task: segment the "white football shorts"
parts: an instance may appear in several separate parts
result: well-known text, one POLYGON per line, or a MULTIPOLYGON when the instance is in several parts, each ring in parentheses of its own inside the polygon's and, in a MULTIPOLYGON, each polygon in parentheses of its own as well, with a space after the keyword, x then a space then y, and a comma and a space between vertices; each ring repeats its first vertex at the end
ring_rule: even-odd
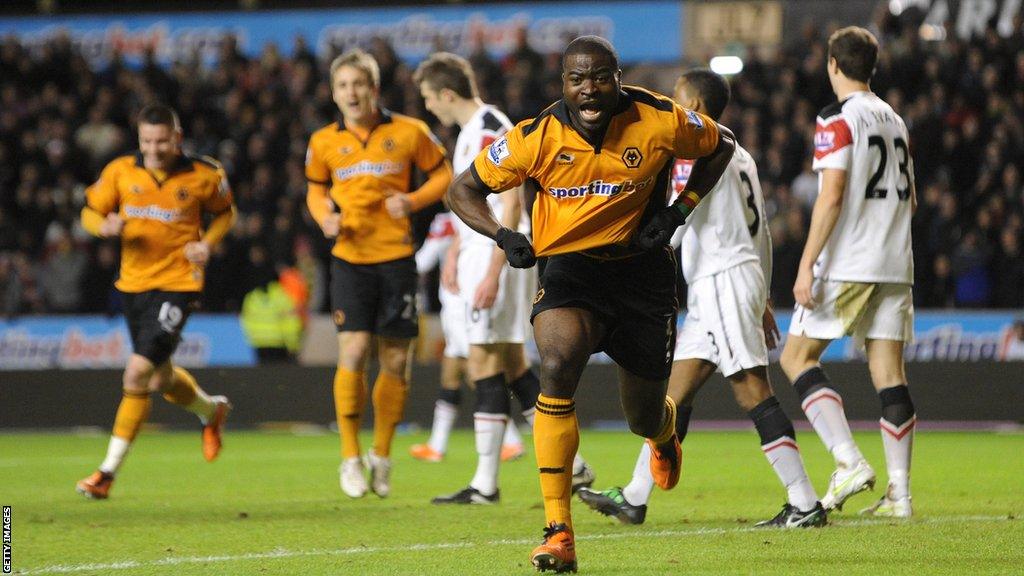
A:
POLYGON ((441 304, 440 317, 441 326, 445 341, 444 356, 450 358, 468 358, 468 342, 466 336, 465 306, 460 296, 452 293, 440 286, 438 295, 441 304))
POLYGON ((823 340, 834 340, 846 336, 853 336, 857 346, 863 348, 865 339, 895 340, 910 343, 913 339, 913 322, 914 312, 911 286, 902 284, 846 282, 815 279, 812 289, 817 305, 813 310, 796 305, 788 333, 823 340))
POLYGON ((689 285, 686 314, 683 325, 678 334, 673 361, 688 359, 704 359, 717 365, 720 372, 727 377, 742 370, 770 364, 762 324, 767 297, 767 291, 760 265, 752 261, 733 266, 719 273, 701 278, 689 285))
POLYGON ((521 343, 525 342, 530 309, 529 290, 532 269, 519 269, 505 266, 502 272, 495 302, 489 309, 474 309, 473 302, 477 288, 486 274, 494 248, 490 245, 463 245, 460 250, 457 271, 460 296, 463 303, 468 344, 521 343))

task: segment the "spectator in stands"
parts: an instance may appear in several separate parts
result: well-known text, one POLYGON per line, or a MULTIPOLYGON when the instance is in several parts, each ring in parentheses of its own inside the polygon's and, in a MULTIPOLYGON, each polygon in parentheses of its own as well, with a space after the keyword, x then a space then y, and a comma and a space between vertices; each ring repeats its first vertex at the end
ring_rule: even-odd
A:
POLYGON ((63 225, 54 223, 47 235, 47 244, 49 253, 39 270, 39 278, 42 291, 48 310, 60 313, 70 313, 78 311, 82 304, 81 284, 88 264, 88 259, 85 253, 74 248, 70 232, 63 225))
POLYGON ((977 229, 972 228, 965 233, 961 242, 954 251, 952 259, 952 268, 955 286, 955 300, 958 307, 977 308, 987 306, 990 300, 992 288, 989 264, 992 257, 992 249, 988 242, 977 229))
MULTIPOLYGON (((67 33, 59 33, 30 50, 13 35, 0 39, 0 247, 37 262, 44 258, 44 234, 49 224, 81 209, 81 195, 74 190, 92 180, 91 166, 100 164, 131 147, 131 126, 138 109, 158 96, 180 110, 189 136, 184 149, 195 154, 211 154, 220 159, 243 202, 241 218, 258 211, 267 227, 274 228, 279 196, 301 197, 305 184, 301 176, 306 143, 311 132, 331 121, 336 113, 325 79, 328 54, 315 54, 302 36, 297 36, 290 56, 268 45, 250 60, 235 37, 227 34, 217 46, 218 64, 210 67, 196 50, 166 67, 153 53, 142 68, 130 68, 117 51, 103 67, 91 68, 67 33)), ((964 225, 975 225, 978 211, 988 211, 990 246, 999 246, 1006 227, 1022 233, 1019 222, 1024 209, 1021 180, 1024 163, 1024 57, 1019 17, 1015 34, 1002 39, 992 28, 975 41, 965 42, 953 35, 940 42, 926 42, 883 7, 873 20, 887 46, 874 82, 878 93, 894 96, 911 132, 917 182, 923 197, 934 184, 939 195, 931 214, 919 213, 915 223, 915 265, 920 283, 928 280, 940 255, 952 259, 964 225)), ((809 155, 815 113, 833 98, 824 75, 824 53, 818 40, 826 27, 810 19, 776 56, 749 55, 743 72, 731 78, 736 108, 723 117, 762 168, 762 183, 769 214, 785 214, 805 200, 801 164, 809 155)), ((502 107, 515 121, 536 115, 560 88, 550 65, 559 61, 530 47, 527 27, 517 30, 513 49, 499 61, 489 54, 485 26, 472 31, 467 49, 485 100, 502 107)), ((397 111, 420 115, 419 96, 394 48, 382 37, 369 46, 386 69, 387 105, 397 111)), ((209 277, 231 277, 235 270, 219 270, 219 266, 236 266, 248 256, 245 241, 220 247, 208 270, 209 277)), ((208 291, 236 291, 205 299, 208 311, 239 310, 244 293, 236 283, 221 290, 219 282, 208 282, 208 291)), ((290 211, 291 234, 321 244, 323 237, 300 206, 290 211)), ((789 298, 789 288, 781 285, 772 294, 780 303, 789 298)), ((450 144, 455 135, 437 125, 434 132, 450 144)), ((995 280, 999 258, 990 259, 989 274, 995 280)), ((46 312, 46 303, 27 308, 46 312)), ((992 306, 1002 301, 993 293, 992 306)))

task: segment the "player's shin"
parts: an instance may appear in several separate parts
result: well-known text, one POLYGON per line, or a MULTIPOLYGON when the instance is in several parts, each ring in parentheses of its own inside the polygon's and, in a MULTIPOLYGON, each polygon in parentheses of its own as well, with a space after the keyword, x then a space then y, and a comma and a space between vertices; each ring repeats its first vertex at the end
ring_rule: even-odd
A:
POLYGON ((791 421, 784 412, 774 396, 770 396, 752 409, 748 414, 755 425, 760 437, 762 450, 787 491, 788 502, 802 512, 815 508, 818 499, 807 475, 795 438, 795 432, 791 421))
POLYGON ((358 435, 367 394, 366 384, 363 372, 355 372, 339 366, 335 375, 333 389, 337 422, 341 439, 341 454, 344 459, 360 456, 360 449, 358 435))
POLYGON ((830 380, 820 366, 815 366, 802 373, 793 383, 801 401, 801 406, 815 430, 840 467, 851 468, 864 458, 854 442, 845 413, 841 397, 831 386, 830 380))
POLYGON ((374 423, 373 452, 378 456, 389 457, 392 442, 396 428, 403 416, 408 392, 408 385, 404 379, 396 375, 381 370, 375 383, 373 391, 374 423))
POLYGON ((212 417, 216 409, 216 404, 198 385, 197 381, 188 371, 176 365, 173 370, 170 384, 163 390, 163 397, 169 402, 182 407, 198 416, 204 423, 212 417))
POLYGON ((909 496, 909 479, 914 432, 916 421, 915 409, 906 385, 899 385, 881 390, 879 394, 882 405, 882 416, 880 426, 886 460, 889 482, 888 497, 895 500, 909 496))
POLYGON ((448 440, 458 414, 458 408, 461 401, 461 389, 452 390, 441 388, 439 397, 435 404, 434 416, 430 438, 427 444, 438 454, 444 454, 447 448, 448 440))
POLYGON ((570 509, 571 479, 572 472, 571 465, 579 444, 579 432, 573 399, 550 398, 541 394, 537 401, 534 425, 534 437, 535 451, 545 509, 546 524, 563 523, 572 528, 570 509))
POLYGON ((115 418, 112 434, 105 459, 99 468, 103 472, 110 474, 115 474, 122 463, 130 446, 148 417, 151 407, 151 400, 149 392, 137 392, 125 390, 115 418))
POLYGON ((477 405, 474 415, 474 430, 478 459, 476 472, 469 485, 485 495, 493 495, 497 489, 497 482, 503 436, 508 420, 507 413, 509 409, 510 401, 503 373, 475 381, 477 405))

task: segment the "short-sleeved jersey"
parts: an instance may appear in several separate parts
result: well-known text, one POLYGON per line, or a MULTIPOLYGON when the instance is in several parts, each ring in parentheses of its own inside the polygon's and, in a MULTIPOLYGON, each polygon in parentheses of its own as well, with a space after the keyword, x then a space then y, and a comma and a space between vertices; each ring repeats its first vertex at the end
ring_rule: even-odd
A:
POLYGON ((816 264, 814 276, 824 279, 853 282, 913 283, 913 264, 911 240, 911 224, 912 210, 910 198, 914 176, 907 129, 903 121, 890 106, 872 92, 855 92, 842 101, 824 108, 817 119, 813 170, 820 172, 825 169, 838 169, 846 171, 847 183, 839 219, 816 264))
POLYGON ((393 193, 410 193, 414 166, 427 174, 445 163, 445 150, 423 121, 381 109, 381 122, 370 133, 365 142, 346 127, 342 119, 315 132, 310 138, 306 160, 306 176, 309 181, 329 186, 329 195, 341 212, 341 231, 332 252, 334 256, 355 264, 370 264, 394 260, 412 255, 414 251, 410 220, 406 218, 392 218, 384 207, 384 199, 393 193))
MULTIPOLYGON (((772 260, 770 237, 765 217, 764 200, 755 162, 746 150, 736 144, 735 151, 720 180, 704 200, 697 205, 683 226, 682 249, 682 269, 686 283, 692 283, 701 278, 719 273, 732 267, 750 261, 758 261, 765 276, 765 285, 770 285, 772 260)), ((678 160, 673 171, 673 191, 675 196, 684 189, 690 170, 686 165, 693 162, 689 160, 678 160)))
POLYGON ((202 291, 204 279, 203 268, 188 261, 184 253, 185 244, 200 240, 203 213, 220 214, 232 208, 232 194, 225 172, 214 159, 179 156, 162 181, 144 167, 142 154, 119 157, 106 166, 97 182, 87 189, 87 206, 104 216, 115 211, 125 221, 121 236, 122 250, 120 276, 115 286, 125 292, 135 293, 153 290, 177 292, 202 291))
MULTIPOLYGON (((478 108, 470 120, 461 128, 456 144, 453 161, 454 172, 458 174, 469 168, 478 154, 509 131, 514 126, 506 115, 492 106, 485 105, 478 108)), ((495 242, 490 238, 475 231, 459 218, 454 218, 461 245, 481 245, 496 246, 495 242)), ((504 203, 500 194, 492 194, 487 197, 488 203, 495 215, 500 219, 504 208, 504 203)), ((525 218, 521 222, 520 231, 525 233, 530 230, 525 218)))
POLYGON ((477 183, 493 191, 503 191, 531 179, 537 184, 538 192, 532 215, 534 249, 539 257, 583 250, 594 256, 615 256, 632 251, 627 248, 639 225, 663 207, 671 168, 675 158, 696 158, 711 154, 717 148, 719 137, 717 126, 710 118, 679 106, 666 97, 635 87, 623 86, 617 106, 602 139, 596 142, 588 141, 571 126, 567 103, 559 101, 549 107, 536 118, 521 123, 478 155, 471 168, 477 183))

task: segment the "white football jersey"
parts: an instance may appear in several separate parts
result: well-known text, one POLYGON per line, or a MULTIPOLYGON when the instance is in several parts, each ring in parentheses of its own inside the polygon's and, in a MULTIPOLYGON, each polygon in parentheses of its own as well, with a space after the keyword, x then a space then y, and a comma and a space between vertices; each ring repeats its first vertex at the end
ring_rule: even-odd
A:
MULTIPOLYGON (((721 178, 713 189, 695 208, 682 228, 682 271, 688 285, 701 278, 713 275, 745 262, 759 261, 766 285, 771 284, 772 254, 770 237, 765 216, 764 200, 755 162, 746 150, 737 145, 731 160, 721 178)), ((673 200, 686 186, 693 160, 677 160, 672 172, 673 200)))
MULTIPOLYGON (((458 174, 468 169, 480 151, 489 146, 514 126, 507 116, 491 105, 483 105, 478 109, 470 120, 461 128, 456 144, 453 161, 454 172, 458 174)), ((495 242, 489 238, 476 232, 458 218, 454 218, 460 241, 464 244, 484 244, 495 247, 495 242)), ((496 217, 500 220, 503 209, 503 203, 500 194, 489 194, 486 199, 496 217)), ((524 217, 521 222, 529 220, 524 217)))
POLYGON ((838 221, 815 266, 815 277, 834 281, 913 284, 913 263, 911 241, 911 223, 912 211, 910 197, 914 180, 907 127, 890 106, 870 91, 854 92, 845 99, 823 109, 817 120, 813 169, 819 173, 819 191, 822 170, 831 168, 846 170, 847 184, 838 221))

